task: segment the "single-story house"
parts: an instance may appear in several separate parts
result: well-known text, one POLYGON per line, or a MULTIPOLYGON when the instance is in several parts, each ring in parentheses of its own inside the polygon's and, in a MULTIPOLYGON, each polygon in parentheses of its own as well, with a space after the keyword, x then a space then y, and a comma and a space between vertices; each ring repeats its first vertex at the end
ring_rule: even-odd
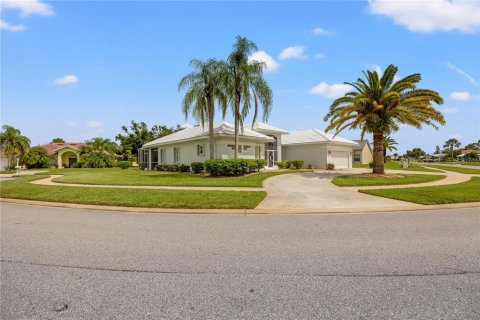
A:
POLYGON ((359 146, 354 148, 353 159, 353 163, 356 164, 368 164, 373 161, 373 152, 370 144, 368 140, 352 140, 358 144, 358 145, 359 146))
POLYGON ((9 169, 9 163, 8 159, 5 154, 3 147, 0 146, 0 171, 4 171, 9 169))
POLYGON ((45 149, 50 158, 49 163, 51 165, 60 168, 66 167, 70 167, 79 160, 80 156, 80 150, 84 143, 74 142, 56 143, 53 142, 46 144, 38 146, 45 149))
POLYGON ((470 156, 471 153, 475 153, 477 159, 480 159, 480 151, 476 150, 461 150, 459 155, 457 156, 457 160, 462 161, 466 161, 466 159, 471 159, 470 156))
MULTIPOLYGON (((352 168, 354 148, 358 148, 359 144, 351 140, 329 134, 317 129, 311 129, 288 132, 282 129, 263 123, 257 123, 253 126, 246 126, 239 137, 238 158, 257 159, 266 159, 268 167, 274 167, 276 162, 280 161, 302 159, 305 163, 305 167, 326 168, 327 163, 333 163, 336 168, 352 168)), ((156 164, 184 164, 189 165, 193 162, 202 162, 209 159, 208 124, 204 127, 197 125, 174 133, 147 143, 139 150, 138 159, 139 164, 143 164, 146 168, 152 170, 156 164)), ((228 159, 234 157, 235 144, 234 139, 234 125, 224 122, 214 125, 215 149, 215 159, 228 159)))

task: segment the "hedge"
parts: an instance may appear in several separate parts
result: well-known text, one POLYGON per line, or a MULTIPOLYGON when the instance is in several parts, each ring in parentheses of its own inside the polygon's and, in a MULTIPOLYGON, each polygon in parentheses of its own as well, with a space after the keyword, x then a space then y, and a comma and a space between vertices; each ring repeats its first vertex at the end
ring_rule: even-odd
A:
POLYGON ((205 171, 209 174, 213 176, 236 176, 244 174, 249 172, 258 171, 266 165, 266 161, 262 159, 216 159, 205 161, 204 166, 205 171))

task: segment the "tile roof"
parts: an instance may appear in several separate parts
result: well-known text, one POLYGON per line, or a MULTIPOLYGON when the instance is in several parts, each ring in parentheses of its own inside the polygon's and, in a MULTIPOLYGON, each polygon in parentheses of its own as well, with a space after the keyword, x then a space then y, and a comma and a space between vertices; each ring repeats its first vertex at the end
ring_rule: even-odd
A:
POLYGON ((354 147, 355 150, 362 150, 366 144, 369 146, 370 146, 368 139, 363 139, 365 140, 352 140, 358 144, 358 147, 354 147))
MULTIPOLYGON (((207 137, 209 133, 208 128, 208 124, 205 124, 205 127, 203 128, 199 125, 192 127, 186 128, 182 130, 166 136, 160 138, 147 143, 142 146, 144 147, 165 144, 194 139, 203 137, 207 137)), ((214 125, 214 135, 234 135, 234 127, 232 124, 225 122, 214 125)), ((247 137, 258 138, 266 141, 272 139, 272 138, 257 132, 245 128, 244 132, 239 136, 243 137, 247 137)))
POLYGON ((307 129, 305 130, 293 131, 288 134, 282 136, 282 145, 290 145, 310 143, 334 142, 338 143, 351 145, 355 146, 359 145, 355 142, 338 136, 334 137, 333 135, 317 129, 307 129))
POLYGON ((80 150, 81 146, 86 145, 83 143, 76 142, 56 143, 52 143, 54 142, 38 146, 46 150, 47 150, 48 155, 52 155, 56 153, 57 151, 67 147, 77 150, 80 150))
MULTIPOLYGON (((256 131, 267 131, 283 133, 288 133, 288 132, 284 130, 277 127, 272 126, 268 124, 260 122, 255 122, 255 123, 253 126, 253 130, 256 131)), ((245 124, 245 128, 252 130, 252 125, 250 124, 246 125, 245 124)))

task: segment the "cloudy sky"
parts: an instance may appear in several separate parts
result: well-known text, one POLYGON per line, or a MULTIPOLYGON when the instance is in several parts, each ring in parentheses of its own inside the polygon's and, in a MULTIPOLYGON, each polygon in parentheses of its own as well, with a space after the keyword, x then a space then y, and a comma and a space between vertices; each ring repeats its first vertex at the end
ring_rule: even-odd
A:
MULTIPOLYGON (((185 120, 180 111, 181 92, 176 91, 179 79, 189 71, 189 59, 226 58, 236 35, 246 36, 257 43, 259 50, 250 58, 265 61, 268 66, 265 75, 274 92, 273 109, 269 123, 288 130, 307 128, 325 129, 324 117, 332 100, 346 92, 344 81, 353 81, 366 69, 382 71, 390 62, 398 66, 400 77, 419 71, 423 78, 421 86, 436 90, 445 98, 445 103, 438 108, 445 113, 447 124, 438 131, 427 127, 421 131, 406 127, 394 134, 401 152, 419 146, 430 152, 450 137, 457 137, 465 144, 480 139, 480 1, 427 1, 287 2, 205 2, 170 2, 140 1, 56 2, 1 0, 1 122, 20 128, 35 144, 46 143, 56 136, 72 141, 81 141, 96 136, 112 138, 131 120, 170 125, 195 122, 191 119, 185 120)), ((349 131, 341 135, 349 138, 358 138, 358 132, 349 131)))

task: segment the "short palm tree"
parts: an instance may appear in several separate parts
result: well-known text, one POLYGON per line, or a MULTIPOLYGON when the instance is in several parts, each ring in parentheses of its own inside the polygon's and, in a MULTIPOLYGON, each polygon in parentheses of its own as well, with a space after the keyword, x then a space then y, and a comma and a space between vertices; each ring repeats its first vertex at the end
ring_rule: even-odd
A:
POLYGON ((187 89, 182 102, 182 110, 186 119, 191 112, 195 119, 201 123, 203 128, 206 120, 209 127, 209 133, 210 159, 215 159, 214 127, 215 107, 215 101, 218 102, 223 115, 225 115, 227 107, 227 102, 226 95, 224 91, 224 86, 221 82, 221 76, 224 71, 224 63, 211 59, 205 62, 194 59, 190 63, 194 70, 179 81, 178 90, 187 89))
POLYGON ((437 123, 443 125, 445 121, 442 113, 435 109, 432 104, 443 104, 443 99, 437 92, 426 89, 417 89, 417 84, 421 79, 421 75, 416 73, 394 82, 394 78, 399 69, 395 65, 389 65, 381 77, 376 71, 363 71, 366 80, 358 78, 356 82, 350 83, 344 83, 352 86, 354 90, 335 100, 330 107, 329 111, 323 120, 331 122, 325 131, 335 130, 337 134, 346 128, 353 129, 360 129, 362 138, 365 133, 372 133, 374 144, 374 158, 373 173, 384 174, 383 136, 399 130, 401 124, 411 125, 419 129, 425 124, 438 129, 437 123))
POLYGON ((24 159, 28 152, 30 147, 30 140, 26 137, 22 135, 20 130, 8 125, 2 125, 2 131, 0 134, 0 143, 3 148, 9 164, 10 168, 12 168, 15 166, 14 162, 17 158, 24 159))
POLYGON ((265 63, 257 61, 249 61, 249 55, 258 49, 256 44, 244 37, 237 36, 236 41, 226 63, 225 68, 226 72, 223 77, 223 82, 231 104, 234 118, 235 138, 235 145, 234 158, 238 157, 239 134, 243 129, 244 121, 250 111, 253 102, 254 112, 253 123, 257 118, 259 110, 259 103, 262 105, 264 121, 267 121, 270 113, 272 102, 272 91, 263 77, 263 71, 265 67, 265 63))
POLYGON ((385 164, 386 160, 386 155, 387 151, 397 151, 396 145, 398 145, 398 144, 395 139, 394 139, 389 136, 384 136, 383 139, 383 147, 384 161, 385 164))

